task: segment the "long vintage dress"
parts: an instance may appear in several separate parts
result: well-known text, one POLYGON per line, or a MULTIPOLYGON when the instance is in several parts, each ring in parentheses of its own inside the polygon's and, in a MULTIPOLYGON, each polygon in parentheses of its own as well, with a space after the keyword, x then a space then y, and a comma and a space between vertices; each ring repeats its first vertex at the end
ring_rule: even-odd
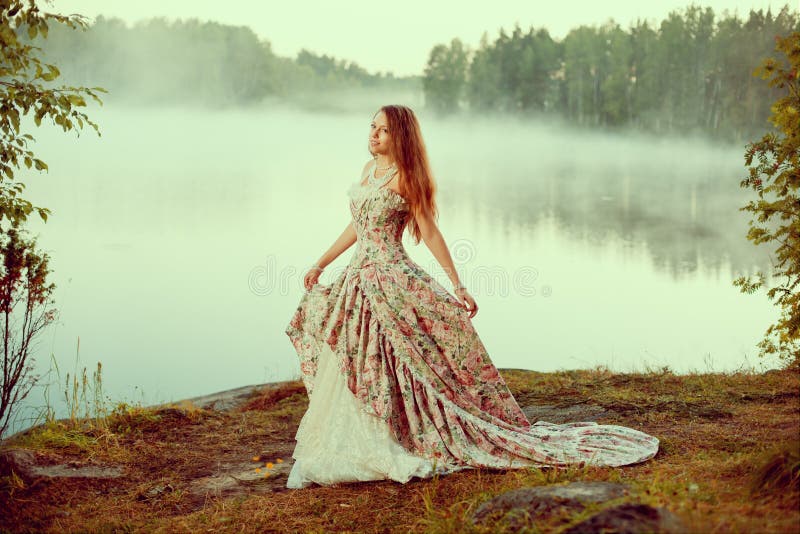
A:
POLYGON ((469 313, 449 292, 408 256, 401 239, 410 214, 407 200, 386 186, 394 172, 376 180, 374 165, 364 186, 359 180, 349 189, 350 207, 357 236, 356 249, 346 268, 328 285, 319 283, 304 294, 285 331, 299 355, 301 373, 310 401, 296 433, 295 459, 287 483, 288 489, 342 482, 389 479, 404 483, 416 476, 423 478, 474 467, 511 468, 582 463, 610 466, 633 464, 652 458, 658 451, 659 439, 629 427, 583 422, 560 424, 538 421, 531 425, 490 358, 470 320, 469 313))

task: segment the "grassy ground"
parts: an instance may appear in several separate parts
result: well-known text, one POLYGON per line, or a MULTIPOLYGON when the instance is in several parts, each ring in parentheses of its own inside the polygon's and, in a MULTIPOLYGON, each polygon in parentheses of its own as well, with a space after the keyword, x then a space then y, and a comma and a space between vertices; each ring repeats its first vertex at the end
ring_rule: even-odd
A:
MULTIPOLYGON (((469 516, 480 503, 503 491, 520 487, 580 480, 600 480, 630 484, 636 501, 669 508, 696 532, 797 532, 800 521, 800 490, 798 479, 800 416, 800 377, 795 369, 781 371, 676 375, 665 369, 645 373, 617 374, 600 369, 543 373, 518 370, 500 370, 521 406, 586 403, 603 407, 618 415, 600 418, 598 422, 626 425, 660 437, 661 449, 655 458, 644 463, 617 468, 474 470, 402 484, 387 481, 285 490, 285 478, 294 444, 293 436, 308 401, 299 380, 277 390, 256 394, 248 404, 232 412, 204 411, 188 405, 156 409, 119 406, 101 427, 79 429, 52 423, 16 437, 2 446, 35 449, 42 457, 125 466, 127 475, 119 479, 38 478, 25 481, 11 472, 0 478, 0 530, 189 532, 223 530, 242 532, 286 531, 441 532, 481 532, 469 525, 469 516), (196 482, 213 476, 225 465, 245 465, 260 466, 263 472, 217 494, 197 492, 196 482)), ((556 532, 582 519, 578 516, 542 523, 542 532, 556 532)))

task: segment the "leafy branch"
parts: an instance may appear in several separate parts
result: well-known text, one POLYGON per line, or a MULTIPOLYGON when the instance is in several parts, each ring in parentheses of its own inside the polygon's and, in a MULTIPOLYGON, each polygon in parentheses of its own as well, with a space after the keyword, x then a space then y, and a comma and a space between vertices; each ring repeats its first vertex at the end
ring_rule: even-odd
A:
POLYGON ((42 48, 23 42, 25 35, 30 41, 38 36, 47 37, 48 21, 65 24, 74 29, 79 28, 86 30, 88 25, 85 17, 78 14, 64 15, 40 11, 34 0, 0 0, 0 222, 6 219, 22 223, 34 209, 46 223, 50 209, 36 206, 21 196, 25 185, 14 179, 14 171, 22 164, 29 168, 48 171, 48 166, 28 148, 29 142, 36 140, 29 134, 20 132, 20 117, 32 112, 35 125, 40 126, 43 119, 48 118, 65 131, 88 124, 101 136, 98 126, 84 113, 75 109, 87 106, 84 94, 90 96, 102 106, 102 102, 96 92, 109 92, 99 86, 94 88, 63 86, 56 88, 46 88, 38 81, 51 82, 61 74, 55 65, 43 63, 36 53, 42 48))
MULTIPOLYGON (((796 289, 800 281, 800 198, 797 193, 800 186, 800 32, 794 32, 785 37, 775 36, 776 49, 784 54, 788 60, 786 68, 773 58, 766 58, 752 74, 768 80, 769 86, 785 90, 786 94, 772 105, 770 120, 781 135, 769 131, 758 141, 747 145, 745 155, 749 176, 740 182, 740 187, 753 189, 759 197, 757 201, 751 201, 739 210, 756 214, 757 223, 751 220, 747 238, 755 244, 778 242, 775 252, 778 262, 772 266, 775 278, 784 278, 783 283, 769 289, 767 294, 781 309, 781 316, 777 323, 769 326, 759 344, 760 355, 777 354, 791 366, 800 366, 800 295, 796 289), (777 214, 780 218, 776 228, 765 227, 777 214)), ((746 293, 753 293, 765 284, 765 275, 759 271, 756 282, 747 277, 739 277, 732 282, 746 293)))

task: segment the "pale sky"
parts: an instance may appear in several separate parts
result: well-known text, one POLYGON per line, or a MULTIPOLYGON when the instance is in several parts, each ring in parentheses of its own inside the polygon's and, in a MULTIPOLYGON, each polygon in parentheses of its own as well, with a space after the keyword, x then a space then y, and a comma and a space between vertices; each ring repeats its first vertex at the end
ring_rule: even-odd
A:
MULTIPOLYGON (((49 5, 40 0, 40 8, 45 11, 82 14, 93 19, 100 14, 125 20, 130 25, 139 20, 157 16, 173 19, 197 18, 202 21, 211 20, 226 24, 248 26, 262 39, 269 40, 276 55, 294 58, 300 49, 305 48, 315 53, 355 62, 372 73, 391 71, 398 76, 421 74, 432 46, 458 38, 472 49, 477 48, 482 33, 487 31, 490 42, 496 38, 501 27, 510 33, 517 22, 523 30, 545 27, 555 39, 561 40, 570 29, 583 25, 600 25, 611 18, 626 29, 639 17, 658 24, 672 10, 682 10, 690 4, 690 0, 608 0, 601 2, 582 0, 559 0, 548 2, 517 0, 498 0, 469 4, 459 1, 406 0, 392 3, 360 0, 301 0, 278 2, 230 0, 53 0, 49 5)), ((800 0, 714 0, 695 4, 713 9, 717 19, 726 10, 744 19, 751 8, 778 11, 785 5, 800 11, 800 0)))

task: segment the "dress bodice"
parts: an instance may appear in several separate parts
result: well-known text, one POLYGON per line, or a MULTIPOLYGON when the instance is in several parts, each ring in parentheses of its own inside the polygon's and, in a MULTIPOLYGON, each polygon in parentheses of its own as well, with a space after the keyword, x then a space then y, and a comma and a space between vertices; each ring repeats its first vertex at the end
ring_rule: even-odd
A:
POLYGON ((375 177, 376 164, 370 169, 365 186, 360 181, 353 184, 348 191, 353 222, 357 237, 356 248, 349 266, 354 267, 361 267, 377 262, 395 263, 407 257, 402 242, 402 236, 410 214, 408 201, 401 195, 386 185, 398 170, 389 170, 386 175, 380 178, 375 177))

